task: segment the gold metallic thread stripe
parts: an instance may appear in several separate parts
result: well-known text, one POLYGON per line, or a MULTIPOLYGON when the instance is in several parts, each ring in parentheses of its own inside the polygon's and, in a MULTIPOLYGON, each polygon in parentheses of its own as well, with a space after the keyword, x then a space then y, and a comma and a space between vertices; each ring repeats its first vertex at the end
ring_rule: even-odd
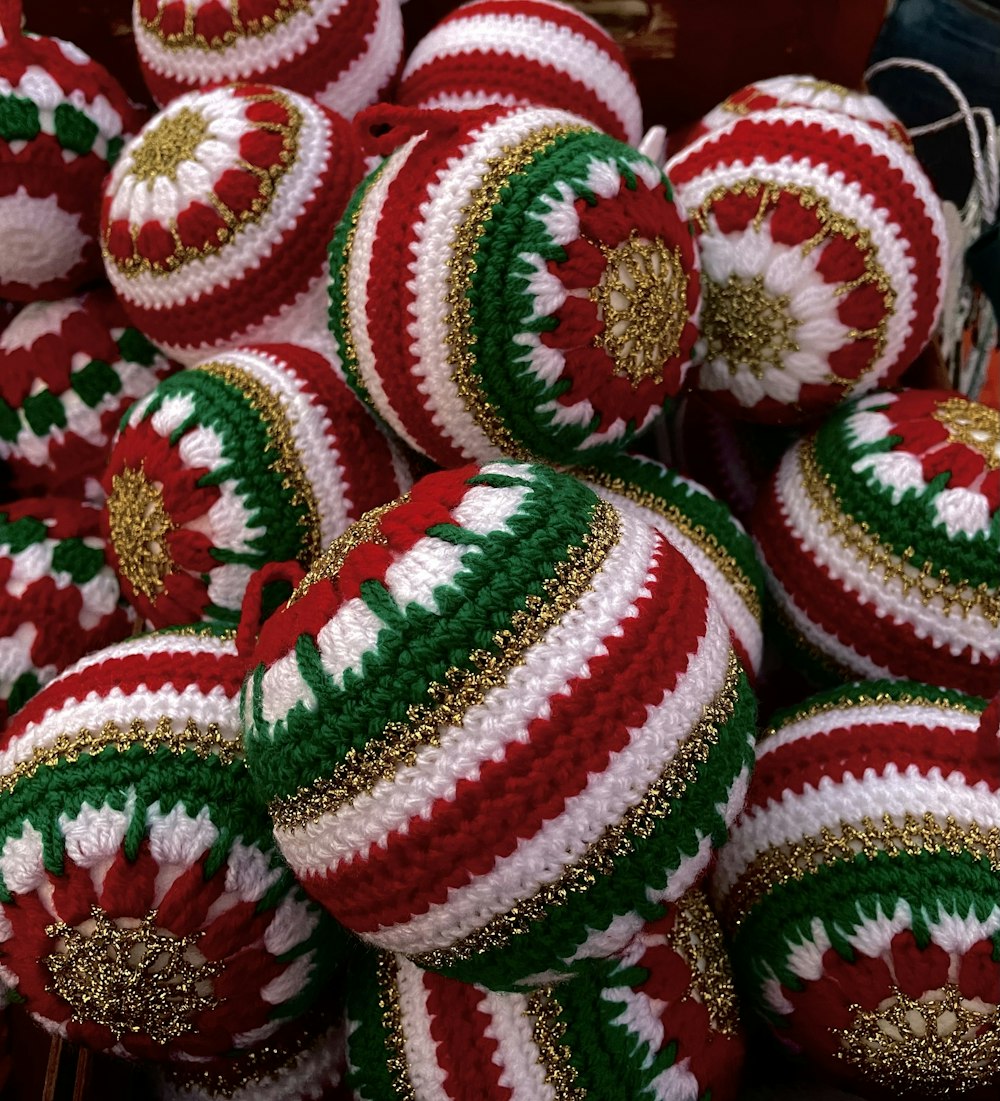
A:
POLYGON ((571 1050, 565 1041, 566 1023, 562 1016, 562 1007, 552 996, 552 987, 542 987, 527 997, 527 1012, 533 1019, 532 1036, 545 1072, 545 1082, 552 1087, 555 1101, 586 1101, 588 1091, 579 1085, 577 1073, 571 1059, 571 1050))
POLYGON ((620 521, 612 506, 600 500, 595 505, 589 530, 579 544, 568 548, 565 559, 555 564, 554 575, 542 584, 547 596, 526 596, 524 610, 512 614, 510 627, 494 634, 495 650, 475 650, 469 655, 473 669, 448 668, 443 683, 431 683, 426 692, 433 702, 410 705, 406 722, 387 722, 382 735, 359 749, 350 749, 328 777, 321 777, 289 797, 273 800, 269 808, 276 828, 287 831, 298 829, 372 789, 379 780, 391 780, 400 768, 412 766, 421 747, 438 745, 441 728, 462 724, 466 711, 483 701, 488 691, 505 683, 510 671, 524 660, 525 651, 539 642, 591 587, 594 577, 620 539, 620 521))
POLYGON ((379 1006, 382 1012, 382 1025, 386 1042, 386 1064, 394 1089, 394 1098, 398 1101, 416 1101, 416 1095, 408 1073, 405 1049, 405 1034, 397 980, 397 965, 392 953, 379 952, 376 962, 376 972, 379 1006))
POLYGON ((733 716, 742 669, 735 655, 730 650, 727 670, 721 690, 703 709, 702 718, 665 766, 657 781, 649 787, 644 797, 615 823, 609 825, 574 865, 567 866, 557 879, 543 886, 533 895, 516 903, 450 947, 412 957, 419 966, 439 969, 489 951, 506 947, 513 937, 531 930, 551 909, 565 903, 571 894, 586 892, 601 875, 611 874, 618 860, 635 850, 636 841, 650 838, 660 823, 671 815, 674 801, 685 793, 689 785, 697 781, 698 775, 720 738, 720 732, 733 716))
POLYGON ((739 1005, 732 972, 732 966, 726 947, 720 922, 710 907, 703 890, 692 887, 675 905, 675 919, 668 935, 670 945, 687 964, 691 976, 689 989, 684 997, 693 999, 705 1007, 712 1030, 728 1035, 737 1035, 740 1027, 739 1005))

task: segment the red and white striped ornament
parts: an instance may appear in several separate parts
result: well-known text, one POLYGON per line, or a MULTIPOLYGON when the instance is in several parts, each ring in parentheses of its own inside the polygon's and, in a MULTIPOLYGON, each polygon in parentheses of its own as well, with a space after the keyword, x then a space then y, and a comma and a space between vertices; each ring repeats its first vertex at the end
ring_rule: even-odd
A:
POLYGON ((395 101, 412 107, 460 110, 491 105, 556 107, 580 116, 619 140, 638 146, 643 134, 641 102, 625 57, 615 40, 596 22, 561 0, 473 0, 448 14, 420 40, 407 60, 395 101))
POLYGON ((402 60, 403 34, 400 0, 139 0, 133 0, 133 28, 143 75, 155 101, 161 106, 185 92, 210 85, 247 81, 273 84, 296 91, 349 118, 386 95, 402 60))
POLYGON ((133 322, 151 340, 188 366, 216 351, 262 340, 311 344, 331 355, 326 316, 325 268, 327 240, 364 171, 358 140, 346 120, 302 95, 269 85, 239 84, 178 97, 159 113, 124 150, 105 187, 101 229, 107 275, 133 322))
POLYGON ((770 422, 799 422, 823 413, 847 397, 892 384, 925 347, 938 320, 946 288, 949 248, 941 203, 913 153, 876 127, 842 112, 809 107, 787 107, 752 112, 708 133, 668 161, 667 173, 694 224, 702 267, 704 300, 694 386, 736 416, 770 422))

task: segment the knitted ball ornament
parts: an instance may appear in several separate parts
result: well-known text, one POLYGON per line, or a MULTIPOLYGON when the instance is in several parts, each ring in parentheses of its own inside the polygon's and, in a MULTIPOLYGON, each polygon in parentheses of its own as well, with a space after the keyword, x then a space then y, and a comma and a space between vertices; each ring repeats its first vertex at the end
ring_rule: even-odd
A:
POLYGON ((608 461, 601 469, 589 468, 575 472, 594 486, 598 494, 622 511, 634 510, 662 533, 668 542, 688 560, 705 583, 730 628, 734 647, 745 669, 753 679, 759 674, 763 648, 761 619, 764 585, 763 572, 749 535, 727 507, 711 495, 704 487, 646 457, 623 455, 608 461))
POLYGON ((246 663, 230 639, 190 630, 133 638, 82 660, 40 691, 11 722, 0 747, 0 973, 46 1030, 98 1050, 141 1059, 195 1061, 235 1054, 263 1043, 323 990, 344 949, 341 935, 319 907, 305 898, 276 850, 267 817, 253 798, 242 758, 237 695, 246 663))
POLYGON ((755 705, 720 611, 696 573, 653 527, 634 515, 620 515, 582 483, 547 466, 499 462, 426 476, 407 497, 361 519, 319 559, 287 605, 264 624, 244 690, 243 713, 248 759, 260 794, 269 804, 279 846, 307 890, 362 939, 460 979, 499 989, 531 986, 575 971, 582 960, 613 954, 695 880, 744 799, 755 705))
POLYGON ((21 35, 21 0, 2 0, 0 7, 0 240, 0 297, 26 302, 65 296, 101 274, 98 228, 101 183, 126 138, 140 128, 143 118, 112 76, 73 44, 54 38, 21 35))
POLYGON ((137 328, 188 366, 215 351, 261 340, 328 341, 325 314, 325 254, 330 235, 363 171, 360 149, 352 128, 343 118, 299 94, 272 86, 244 83, 180 96, 155 117, 124 150, 106 185, 102 214, 102 240, 108 277, 137 328))
POLYGON ((334 371, 329 361, 312 351, 290 345, 264 345, 258 348, 233 351, 165 380, 131 410, 114 447, 103 483, 107 498, 102 518, 109 545, 109 558, 119 574, 126 597, 149 623, 158 627, 206 620, 235 626, 250 576, 265 563, 296 559, 307 566, 322 548, 365 512, 404 492, 412 481, 406 461, 334 371))
POLYGON ((459 110, 493 105, 558 107, 581 117, 618 139, 637 146, 643 135, 641 102, 624 54, 604 28, 566 3, 555 0, 475 0, 450 13, 421 39, 407 60, 396 96, 397 103, 414 107, 459 110))
POLYGON ((387 93, 402 60, 403 30, 399 0, 152 0, 133 0, 133 28, 143 75, 155 101, 161 105, 188 91, 209 85, 245 81, 266 82, 296 91, 349 118, 387 93))
POLYGON ((128 407, 175 367, 133 327, 110 289, 100 289, 76 298, 30 304, 23 309, 0 336, 0 458, 5 459, 12 474, 12 488, 21 495, 53 493, 79 497, 95 495, 96 484, 104 473, 115 431, 128 407))
POLYGON ((402 956, 376 952, 365 958, 348 986, 349 1080, 356 1097, 494 1101, 556 1101, 561 1098, 676 1100, 710 1097, 717 1101, 734 1100, 743 1052, 733 980, 719 925, 700 892, 693 891, 636 942, 629 963, 592 967, 572 981, 540 988, 532 993, 493 993, 419 968, 402 956))
POLYGON ((136 618, 121 602, 118 580, 106 561, 104 540, 99 535, 99 509, 70 498, 26 499, 0 509, 0 731, 7 721, 43 685, 82 656, 129 636, 136 618))
POLYGON ((712 882, 731 932, 734 967, 743 993, 785 1043, 838 1077, 865 1087, 881 1087, 895 1095, 947 1096, 1000 1081, 1000 740, 977 729, 985 701, 912 682, 878 682, 854 684, 820 695, 781 715, 761 739, 747 806, 720 855, 712 882))
POLYGON ((820 683, 857 677, 918 679, 990 697, 1000 685, 1000 413, 949 391, 909 391, 871 394, 838 410, 818 431, 793 445, 758 500, 751 525, 783 634, 794 643, 797 662, 820 683))
POLYGON ((708 133, 670 159, 666 169, 697 229, 705 298, 694 385, 730 412, 749 419, 776 422, 800 421, 827 411, 847 396, 892 384, 926 345, 940 315, 948 263, 948 245, 942 206, 914 155, 881 130, 842 112, 802 107, 757 111, 708 133))

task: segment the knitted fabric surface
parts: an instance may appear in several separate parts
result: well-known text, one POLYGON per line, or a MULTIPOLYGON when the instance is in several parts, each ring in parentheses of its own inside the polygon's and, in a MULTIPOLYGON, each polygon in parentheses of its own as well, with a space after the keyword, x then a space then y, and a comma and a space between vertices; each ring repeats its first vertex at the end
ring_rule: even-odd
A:
POLYGON ((267 563, 297 559, 305 566, 356 518, 409 488, 411 479, 406 460, 349 390, 328 360, 311 351, 290 345, 263 345, 259 348, 233 351, 167 379, 131 409, 112 452, 103 484, 108 496, 102 516, 111 561, 121 577, 123 592, 143 617, 156 627, 206 621, 234 626, 239 620, 244 593, 253 572, 267 563))
POLYGON ((495 105, 556 107, 580 116, 614 137, 634 146, 642 139, 642 107, 628 64, 619 46, 601 26, 566 3, 555 0, 475 0, 450 13, 421 39, 407 60, 395 99, 400 105, 458 110, 495 105))
POLYGON ((761 737, 748 803, 718 861, 712 883, 731 933, 734 965, 741 992, 785 1043, 838 1077, 901 1095, 948 1096, 1000 1080, 1000 740, 979 727, 985 700, 911 682, 862 682, 822 694, 776 717, 773 728, 761 737))
POLYGON ((138 131, 143 117, 109 73, 72 44, 58 39, 22 35, 20 0, 4 0, 0 5, 0 240, 0 297, 24 302, 63 297, 101 274, 98 223, 102 179, 117 157, 124 139, 138 131))
POLYGON ((495 109, 461 114, 414 115, 413 125, 430 127, 401 146, 358 188, 331 246, 331 323, 351 383, 404 440, 444 468, 509 455, 580 463, 620 449, 655 417, 681 386, 697 331, 699 279, 692 237, 672 198, 669 182, 649 159, 562 111, 495 109))
POLYGON ((133 0, 133 27, 143 76, 156 102, 162 105, 188 91, 208 85, 245 81, 269 83, 296 91, 349 118, 387 93, 402 61, 403 35, 400 0, 213 0, 133 0))
POLYGON ((611 955, 697 878, 742 802, 748 776, 755 707, 722 615, 697 574, 654 528, 634 515, 620 515, 582 483, 547 466, 499 462, 426 476, 407 497, 360 520, 318 560, 285 608, 265 623, 243 693, 247 756, 261 797, 269 803, 278 844, 306 889, 363 939, 460 979, 499 989, 525 988, 574 971, 582 960, 611 955))
POLYGON ((343 950, 342 936, 322 910, 304 896, 276 851, 266 815, 253 798, 244 763, 238 721, 238 692, 245 665, 231 640, 192 630, 133 638, 80 661, 39 692, 9 725, 0 746, 0 974, 36 1020, 51 1032, 95 1049, 143 1059, 193 1061, 236 1054, 267 1041, 285 1021, 304 1011, 326 984, 343 950))
POLYGON ((43 499, 26 499, 0 508, 0 728, 39 688, 79 658, 129 636, 136 618, 121 602, 118 580, 106 561, 104 540, 100 537, 98 508, 71 499, 50 497, 43 499))
POLYGON ((670 544, 686 558, 705 583, 730 628, 735 649, 746 672, 754 679, 759 674, 763 647, 761 620, 764 585, 763 571, 748 533, 727 507, 702 486, 655 461, 641 456, 623 455, 607 461, 600 469, 590 468, 573 471, 596 488, 597 493, 621 511, 633 511, 659 530, 670 544))
POLYGON ((260 340, 325 340, 325 255, 329 237, 364 169, 356 137, 346 120, 300 94, 264 84, 242 84, 178 96, 125 148, 105 187, 101 229, 107 275, 135 325, 153 341, 188 366, 214 351, 260 340))
POLYGON ((76 298, 28 304, 0 335, 0 455, 12 473, 11 488, 20 495, 53 494, 96 498, 111 448, 112 439, 125 411, 175 368, 129 322, 111 289, 100 289, 76 298))
POLYGON ((559 1101, 563 1098, 591 1098, 597 1101, 672 1101, 710 1096, 715 1101, 734 1101, 744 1051, 732 976, 719 925, 701 892, 691 891, 661 921, 648 927, 631 948, 629 962, 593 966, 571 981, 543 987, 531 993, 493 993, 419 968, 402 956, 374 952, 363 959, 348 984, 349 1081, 358 1099, 410 1098, 414 1101, 559 1101))
POLYGON ((942 206, 914 155, 880 129, 839 111, 791 107, 757 111, 708 133, 668 161, 667 171, 697 228, 705 297, 695 385, 737 416, 773 422, 800 421, 830 409, 845 397, 892 384, 925 347, 940 315, 948 265, 948 245, 942 206))
POLYGON ((783 636, 793 642, 795 662, 821 684, 854 677, 919 679, 990 697, 1000 688, 1000 413, 949 391, 910 390, 894 394, 874 393, 841 408, 816 432, 793 445, 759 498, 751 524, 783 636))

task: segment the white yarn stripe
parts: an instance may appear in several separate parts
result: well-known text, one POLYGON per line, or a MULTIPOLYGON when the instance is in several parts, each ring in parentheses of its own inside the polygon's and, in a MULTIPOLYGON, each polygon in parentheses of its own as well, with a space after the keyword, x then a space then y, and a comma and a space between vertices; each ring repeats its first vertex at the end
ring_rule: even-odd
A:
POLYGON ((667 1068, 652 1081, 651 1085, 656 1101, 689 1101, 693 1098, 702 1096, 702 1085, 689 1069, 690 1059, 686 1058, 667 1068))
POLYGON ((404 82, 425 67, 442 58, 481 51, 532 63, 550 70, 554 85, 567 77, 585 86, 620 123, 630 145, 638 144, 642 136, 642 111, 635 85, 627 71, 605 50, 568 26, 533 17, 512 17, 497 13, 466 16, 437 27, 417 44, 409 58, 402 78, 404 82))
POLYGON ((182 635, 170 632, 136 636, 114 644, 113 650, 109 649, 99 650, 85 656, 62 672, 56 683, 96 665, 119 659, 136 656, 152 656, 164 654, 188 655, 201 653, 221 661, 236 656, 235 643, 231 640, 209 634, 201 635, 182 635))
POLYGON ((416 954, 448 947, 485 924, 492 916, 508 912, 512 906, 558 878, 564 868, 581 861, 590 846, 644 796, 698 722, 705 707, 722 687, 729 653, 729 632, 716 606, 710 602, 706 635, 672 693, 666 693, 659 704, 647 710, 646 723, 630 730, 630 743, 613 755, 604 771, 589 777, 586 788, 566 801, 561 815, 544 823, 531 839, 520 839, 512 855, 497 858, 491 871, 450 892, 446 903, 431 905, 427 911, 395 925, 378 928, 379 942, 395 950, 416 954))
MULTIPOLYGON (((59 915, 55 912, 51 892, 40 892, 47 880, 48 873, 44 865, 43 837, 28 819, 24 819, 21 836, 11 836, 6 839, 0 852, 0 868, 7 890, 15 895, 25 895, 40 890, 39 900, 49 915, 58 920, 59 915)), ((9 939, 9 934, 3 940, 9 939)))
MULTIPOLYGON (((965 955, 977 942, 993 939, 1000 930, 1000 902, 998 902, 984 920, 979 920, 971 906, 967 913, 963 915, 945 913, 939 904, 938 913, 929 915, 928 925, 931 941, 947 952, 957 955, 965 955)), ((1000 989, 995 1000, 1000 1002, 1000 989)), ((956 976, 949 981, 958 981, 956 976)))
POLYGON ((886 915, 880 904, 874 918, 862 915, 859 906, 857 923, 850 932, 845 930, 845 938, 855 951, 870 958, 875 958, 889 952, 893 938, 903 931, 912 928, 913 916, 910 905, 905 900, 898 900, 891 915, 886 915))
POLYGON ((431 814, 435 799, 453 799, 459 781, 478 778, 483 762, 502 759, 509 745, 528 741, 531 722, 550 713, 551 700, 570 691, 572 681, 583 674, 593 660, 607 653, 605 640, 622 635, 622 622, 640 615, 636 605, 653 576, 649 567, 659 539, 654 529, 630 517, 623 517, 621 541, 611 551, 602 569, 575 606, 510 671, 504 684, 489 691, 482 702, 468 709, 461 725, 441 729, 437 746, 423 747, 412 765, 401 768, 390 782, 378 782, 370 794, 359 795, 354 801, 305 825, 299 830, 275 829, 285 857, 300 874, 322 874, 374 846, 384 846, 392 832, 405 830, 411 819, 431 814))
POLYGON ((363 44, 359 44, 359 52, 347 69, 340 72, 335 80, 313 95, 318 102, 350 119, 362 109, 377 100, 396 72, 403 52, 403 23, 399 0, 379 0, 375 26, 363 44))
POLYGON ((497 1049, 493 1061, 501 1068, 498 1080, 500 1086, 509 1090, 511 1094, 509 1101, 558 1101, 553 1084, 548 1080, 546 1068, 540 1059, 533 1032, 534 1020, 528 1014, 527 997, 518 994, 485 992, 478 1009, 489 1017, 489 1023, 484 1030, 484 1035, 497 1043, 497 1049))
POLYGON ((667 1007, 661 1002, 656 1002, 640 990, 625 986, 611 986, 601 991, 600 997, 604 1001, 612 1004, 617 1010, 613 1023, 616 1027, 625 1028, 641 1045, 645 1045, 647 1051, 635 1052, 634 1058, 643 1066, 649 1065, 654 1055, 660 1052, 664 1046, 665 1032, 661 1012, 667 1007))
MULTIPOLYGON (((802 542, 802 553, 815 560, 818 569, 826 568, 832 579, 872 608, 879 617, 893 623, 910 623, 918 637, 929 640, 935 647, 946 647, 957 658, 967 646, 990 659, 1000 658, 1000 633, 977 606, 964 615, 959 607, 945 614, 943 600, 935 595, 928 604, 915 586, 906 594, 900 576, 886 576, 883 568, 869 563, 856 549, 847 547, 812 501, 803 484, 801 464, 802 445, 799 441, 783 458, 775 479, 776 495, 790 538, 802 542)), ((919 569, 901 559, 896 561, 909 577, 919 580, 919 569)), ((961 591, 964 597, 973 597, 975 593, 966 585, 961 591)), ((950 584, 945 591, 953 595, 958 589, 950 584)))
POLYGON ((274 917, 265 930, 263 936, 264 947, 271 955, 278 956, 283 955, 297 945, 308 940, 319 923, 321 910, 296 889, 285 894, 275 909, 274 917))
POLYGON ((436 1043, 431 1034, 431 1022, 427 1002, 429 993, 424 981, 425 972, 405 958, 397 957, 395 978, 400 1012, 400 1030, 407 1075, 417 1097, 422 1101, 451 1101, 445 1087, 445 1074, 439 1063, 436 1043))
POLYGON ((949 815, 963 828, 975 823, 983 830, 1000 827, 1000 796, 981 781, 971 786, 960 772, 943 777, 935 770, 924 776, 912 765, 901 772, 890 763, 880 775, 867 768, 859 778, 849 774, 837 783, 824 776, 817 789, 808 784, 801 794, 786 789, 779 802, 770 799, 767 807, 749 807, 719 857, 714 882, 716 891, 726 895, 755 859, 770 847, 792 844, 817 833, 824 824, 837 833, 847 823, 860 827, 865 816, 879 821, 884 813, 901 822, 906 813, 919 819, 928 813, 941 822, 949 815))

